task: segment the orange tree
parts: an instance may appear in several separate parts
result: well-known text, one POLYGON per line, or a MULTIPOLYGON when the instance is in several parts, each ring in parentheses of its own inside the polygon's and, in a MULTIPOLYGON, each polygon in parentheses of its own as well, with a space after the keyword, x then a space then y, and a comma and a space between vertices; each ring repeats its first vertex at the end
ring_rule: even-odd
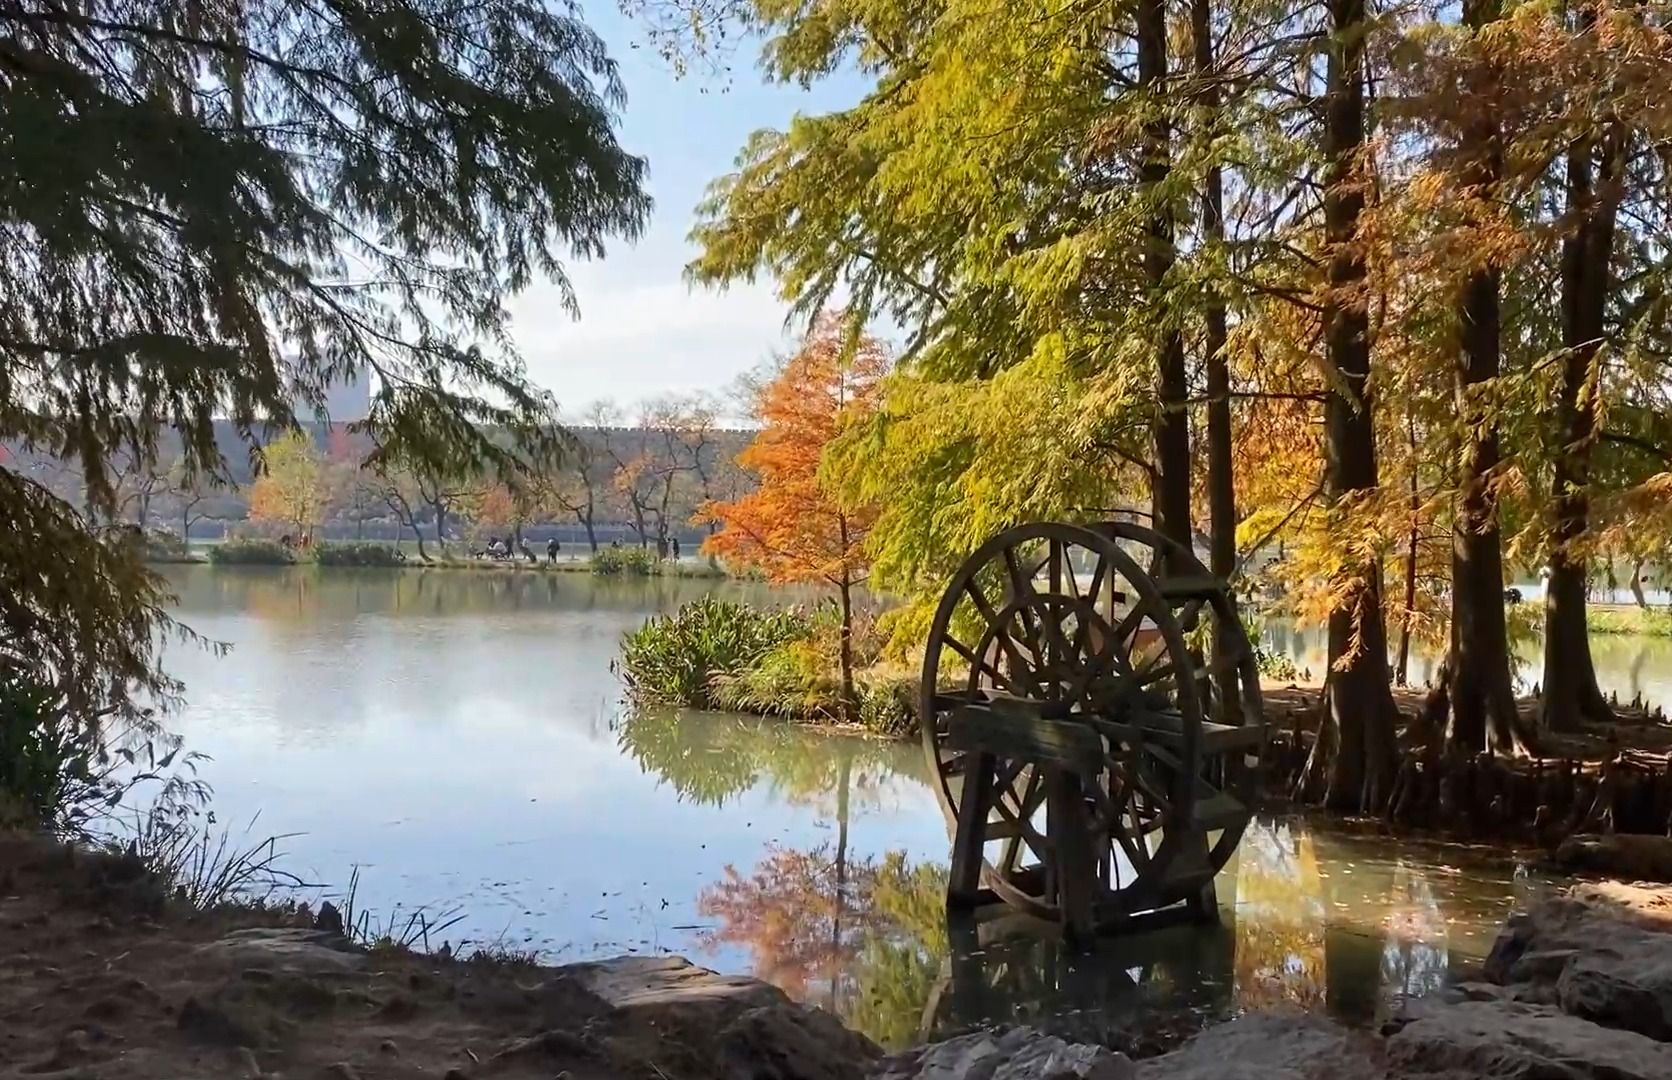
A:
POLYGON ((849 425, 870 415, 877 406, 877 383, 890 366, 887 350, 872 337, 852 334, 841 316, 825 315, 818 317, 798 350, 753 390, 754 411, 761 430, 736 461, 759 479, 755 490, 731 502, 708 502, 698 516, 719 525, 703 549, 735 563, 760 568, 773 582, 822 582, 836 588, 840 605, 840 686, 844 709, 851 715, 855 704, 852 637, 853 590, 862 584, 870 566, 862 546, 875 515, 868 509, 841 505, 820 478, 820 460, 827 445, 849 425))

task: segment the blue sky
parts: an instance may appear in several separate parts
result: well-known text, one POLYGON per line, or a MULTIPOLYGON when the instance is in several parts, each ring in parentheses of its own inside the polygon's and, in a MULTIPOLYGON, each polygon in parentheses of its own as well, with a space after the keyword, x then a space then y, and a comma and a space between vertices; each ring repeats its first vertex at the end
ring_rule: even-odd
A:
POLYGON ((797 112, 816 113, 848 106, 865 88, 858 76, 839 77, 811 90, 764 84, 753 51, 740 50, 732 59, 730 81, 696 73, 680 78, 643 40, 640 29, 610 4, 595 3, 584 11, 588 23, 607 41, 629 93, 619 135, 627 149, 649 159, 649 186, 657 204, 649 228, 636 245, 615 244, 604 261, 568 265, 582 311, 578 322, 565 315, 550 284, 535 286, 512 302, 513 333, 533 378, 554 392, 566 411, 576 412, 593 399, 610 398, 625 406, 663 393, 719 390, 787 345, 784 309, 768 280, 719 292, 687 286, 681 272, 695 251, 686 240, 696 206, 710 180, 731 170, 737 153, 753 130, 785 127, 797 112))

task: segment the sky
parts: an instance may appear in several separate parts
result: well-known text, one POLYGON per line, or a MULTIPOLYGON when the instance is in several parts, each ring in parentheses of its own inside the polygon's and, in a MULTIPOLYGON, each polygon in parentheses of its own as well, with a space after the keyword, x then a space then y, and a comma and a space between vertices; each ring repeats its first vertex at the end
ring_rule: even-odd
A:
POLYGON ((553 285, 536 285, 510 303, 515 340, 533 379, 554 392, 565 411, 574 416, 596 399, 614 399, 631 419, 635 403, 666 393, 717 392, 794 342, 785 326, 786 306, 776 298, 770 280, 715 291, 685 283, 682 269, 696 252, 686 238, 694 220, 694 210, 711 180, 733 170, 736 156, 751 132, 764 127, 783 129, 797 112, 818 113, 849 106, 865 89, 858 76, 843 76, 806 92, 795 86, 768 86, 760 76, 753 48, 732 56, 730 78, 696 72, 680 78, 644 41, 640 28, 611 4, 594 1, 582 13, 590 26, 603 37, 619 65, 628 96, 618 134, 625 148, 649 160, 649 187, 656 204, 647 230, 636 244, 614 243, 603 260, 567 264, 582 313, 578 321, 565 314, 553 285))

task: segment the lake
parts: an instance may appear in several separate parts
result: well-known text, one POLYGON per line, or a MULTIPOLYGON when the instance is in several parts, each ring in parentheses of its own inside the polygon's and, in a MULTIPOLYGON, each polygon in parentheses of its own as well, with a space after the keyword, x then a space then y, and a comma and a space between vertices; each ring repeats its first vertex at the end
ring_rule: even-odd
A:
MULTIPOLYGON (((1182 1027, 1259 1003, 1286 999, 1369 1022, 1405 995, 1424 992, 1483 955, 1504 915, 1540 882, 1514 860, 1466 848, 1357 839, 1297 820, 1258 822, 1220 884, 1224 925, 1141 934, 1076 957, 1043 940, 949 940, 941 906, 949 837, 918 745, 823 735, 746 717, 626 711, 613 667, 622 633, 707 591, 768 597, 762 587, 697 580, 608 581, 581 574, 170 567, 183 622, 233 649, 225 656, 174 645, 167 663, 186 682, 188 706, 172 723, 205 762, 219 824, 253 838, 285 832, 286 865, 337 899, 358 867, 357 907, 402 930, 418 905, 430 924, 460 916, 441 936, 454 944, 536 948, 552 963, 630 952, 683 954, 719 970, 759 975, 893 1045, 980 1022, 1013 1019, 1126 1046, 1171 1017, 1182 1027)), ((1598 639, 1598 663, 1611 687, 1665 690, 1668 642, 1598 639)), ((1290 641, 1304 665, 1309 638, 1290 641)))

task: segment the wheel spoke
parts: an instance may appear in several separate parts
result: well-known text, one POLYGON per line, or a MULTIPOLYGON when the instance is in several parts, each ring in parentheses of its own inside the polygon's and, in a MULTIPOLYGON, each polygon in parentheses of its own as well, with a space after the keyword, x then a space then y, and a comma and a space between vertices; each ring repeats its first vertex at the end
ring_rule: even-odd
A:
POLYGON ((1017 693, 1015 684, 998 669, 981 657, 972 649, 948 634, 943 639, 944 644, 966 660, 973 669, 988 675, 1002 688, 1012 693, 1017 693))

